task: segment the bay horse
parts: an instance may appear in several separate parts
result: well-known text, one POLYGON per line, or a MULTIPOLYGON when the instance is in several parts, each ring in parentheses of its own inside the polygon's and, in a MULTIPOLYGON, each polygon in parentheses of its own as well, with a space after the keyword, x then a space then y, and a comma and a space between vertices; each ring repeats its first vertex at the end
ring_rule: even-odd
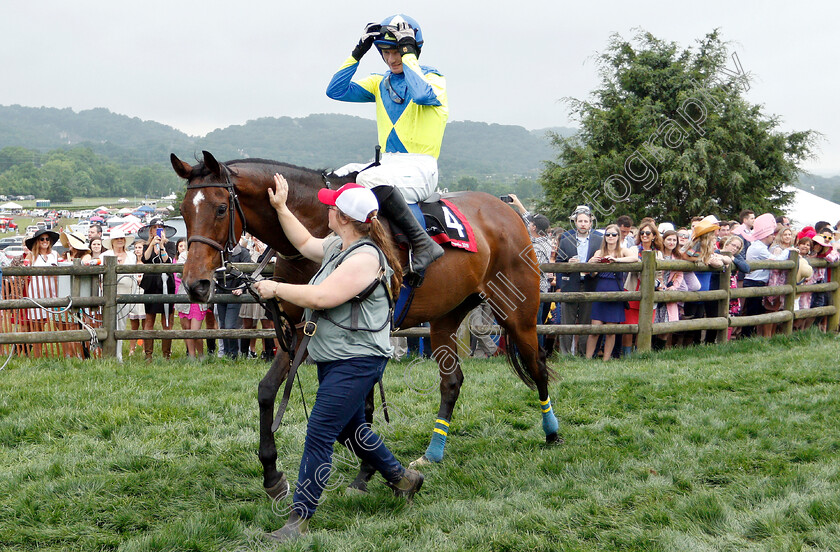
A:
MULTIPOLYGON (((459 360, 456 332, 466 315, 483 301, 487 301, 500 325, 507 331, 506 354, 513 371, 527 386, 538 391, 546 443, 560 443, 558 424, 549 399, 548 384, 553 376, 538 345, 536 327, 539 298, 539 269, 527 229, 518 215, 500 199, 482 192, 460 192, 445 195, 466 217, 473 228, 477 253, 446 247, 446 254, 429 267, 423 284, 417 289, 401 328, 410 328, 429 321, 433 357, 439 365, 440 403, 429 447, 416 462, 441 461, 455 403, 464 379, 459 360)), ((289 183, 287 206, 313 235, 320 238, 329 234, 327 206, 317 201, 317 192, 327 184, 327 177, 321 172, 274 161, 258 159, 237 160, 220 163, 207 151, 194 167, 172 154, 170 159, 175 172, 188 183, 180 209, 187 227, 189 254, 183 269, 182 283, 191 301, 205 303, 213 296, 213 271, 222 264, 222 250, 237 243, 244 228, 279 253, 274 274, 281 281, 305 285, 320 266, 301 256, 285 236, 266 192, 274 186, 273 175, 280 172, 289 183)), ((289 354, 280 350, 258 388, 260 419, 259 457, 264 469, 264 489, 273 499, 283 495, 288 486, 284 474, 276 469, 277 450, 272 429, 273 412, 277 391, 290 370, 289 354)), ((281 301, 281 306, 294 322, 302 319, 303 308, 281 301)), ((329 175, 329 183, 335 188, 356 177, 352 174, 342 180, 329 175)), ((363 468, 356 482, 365 483, 373 473, 363 468)), ((369 423, 373 415, 371 393, 366 410, 369 423)), ((402 252, 403 264, 408 254, 402 252)))

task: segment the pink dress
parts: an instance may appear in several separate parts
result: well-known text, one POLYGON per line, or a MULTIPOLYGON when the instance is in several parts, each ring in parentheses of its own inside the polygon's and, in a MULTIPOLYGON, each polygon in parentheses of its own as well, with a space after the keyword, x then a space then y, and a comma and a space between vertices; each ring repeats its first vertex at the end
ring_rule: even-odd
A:
MULTIPOLYGON (((203 321, 205 318, 208 311, 207 305, 203 304, 191 303, 189 304, 177 304, 175 308, 178 313, 179 318, 184 319, 203 321)), ((175 292, 176 294, 180 292, 181 282, 180 274, 174 272, 175 288, 175 292)), ((177 260, 178 264, 186 261, 186 257, 182 260, 180 255, 177 260)), ((175 263, 177 259, 173 259, 173 263, 175 263)))

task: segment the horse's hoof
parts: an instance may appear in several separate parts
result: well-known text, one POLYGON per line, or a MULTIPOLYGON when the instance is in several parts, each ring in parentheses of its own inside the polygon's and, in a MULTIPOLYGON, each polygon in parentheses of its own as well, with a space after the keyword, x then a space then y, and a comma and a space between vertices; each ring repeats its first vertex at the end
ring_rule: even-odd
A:
POLYGON ((286 498, 290 490, 290 485, 283 472, 279 481, 271 487, 263 487, 266 494, 270 497, 272 501, 280 501, 286 498))
POLYGON ((432 463, 424 454, 423 456, 413 461, 409 465, 409 469, 415 469, 421 466, 428 465, 432 463))
POLYGON ((546 436, 546 445, 561 445, 565 443, 565 439, 558 434, 556 432, 546 436))

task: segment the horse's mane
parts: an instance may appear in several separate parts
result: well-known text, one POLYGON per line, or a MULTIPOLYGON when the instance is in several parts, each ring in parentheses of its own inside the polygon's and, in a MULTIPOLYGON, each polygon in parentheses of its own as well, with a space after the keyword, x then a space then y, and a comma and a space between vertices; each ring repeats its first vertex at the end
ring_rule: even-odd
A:
MULTIPOLYGON (((272 176, 277 170, 280 167, 319 176, 325 173, 327 169, 312 169, 278 161, 259 158, 249 158, 247 159, 237 159, 224 162, 223 165, 227 166, 236 175, 236 165, 255 165, 254 168, 268 176, 272 176)), ((211 171, 207 167, 202 159, 193 168, 190 179, 201 178, 210 175, 211 171)))

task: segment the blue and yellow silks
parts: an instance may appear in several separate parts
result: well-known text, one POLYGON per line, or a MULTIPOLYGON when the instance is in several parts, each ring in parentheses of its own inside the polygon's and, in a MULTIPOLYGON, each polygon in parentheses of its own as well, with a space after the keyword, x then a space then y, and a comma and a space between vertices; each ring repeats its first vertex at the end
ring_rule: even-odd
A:
POLYGON ((379 144, 386 153, 409 153, 429 155, 438 158, 448 116, 448 105, 445 79, 435 68, 420 66, 414 54, 402 55, 403 73, 372 74, 359 80, 352 80, 359 64, 352 56, 348 57, 329 83, 326 93, 331 99, 350 102, 375 102, 379 144))

